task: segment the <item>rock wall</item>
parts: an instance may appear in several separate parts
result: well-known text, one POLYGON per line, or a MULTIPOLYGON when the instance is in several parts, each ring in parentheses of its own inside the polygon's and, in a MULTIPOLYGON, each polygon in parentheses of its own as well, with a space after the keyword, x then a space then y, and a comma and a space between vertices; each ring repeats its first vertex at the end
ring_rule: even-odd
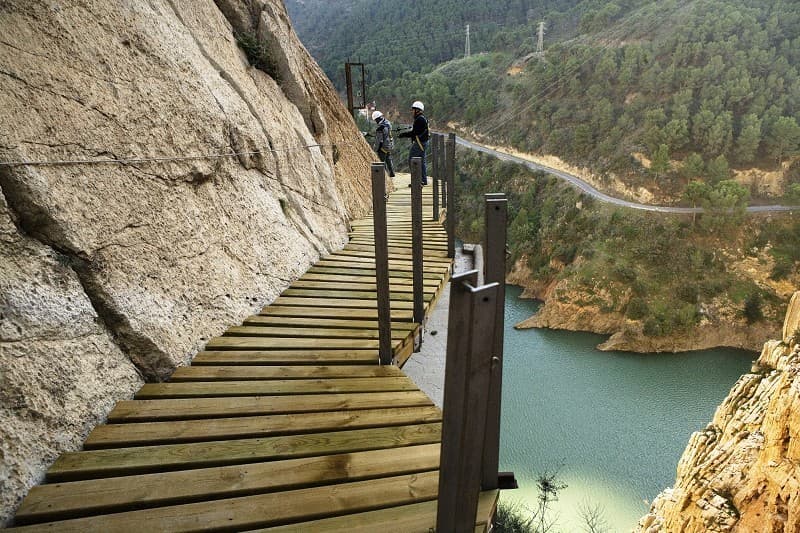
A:
POLYGON ((0 8, 0 162, 85 161, 72 164, 0 166, 0 503, 0 525, 8 521, 22 496, 62 451, 78 449, 84 436, 119 399, 129 398, 142 382, 167 379, 176 366, 186 364, 205 341, 272 300, 315 259, 345 242, 348 219, 367 214, 370 151, 330 84, 296 38, 281 0, 2 0, 0 8), (269 74, 253 67, 235 38, 245 34, 259 37, 273 68, 269 74))
POLYGON ((750 374, 743 375, 715 414, 713 421, 705 430, 694 433, 679 463, 675 486, 662 492, 653 503, 649 514, 640 521, 637 531, 650 533, 661 532, 751 532, 791 533, 800 531, 800 292, 796 292, 792 298, 783 328, 784 336, 781 341, 768 341, 750 374))

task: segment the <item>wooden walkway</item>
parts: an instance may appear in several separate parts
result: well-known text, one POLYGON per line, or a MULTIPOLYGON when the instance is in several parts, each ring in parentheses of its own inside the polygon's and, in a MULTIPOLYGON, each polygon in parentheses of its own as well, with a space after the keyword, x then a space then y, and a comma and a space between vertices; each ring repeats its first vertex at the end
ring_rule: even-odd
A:
MULTIPOLYGON (((442 413, 397 366, 379 366, 372 219, 354 221, 349 245, 322 259, 269 306, 207 344, 190 366, 178 369, 168 383, 145 384, 132 400, 119 402, 105 423, 90 433, 82 451, 63 454, 47 472, 47 483, 33 488, 20 506, 15 523, 20 531, 124 531, 257 530, 275 532, 339 531, 356 532, 430 532, 435 526, 442 413)), ((410 356, 421 327, 412 321, 410 196, 406 176, 388 202, 393 352, 400 365, 410 356)), ((426 313, 431 310, 449 278, 446 235, 440 223, 432 221, 430 188, 425 188, 424 237, 426 313)), ((497 491, 482 492, 474 531, 485 531, 497 501, 497 491)))

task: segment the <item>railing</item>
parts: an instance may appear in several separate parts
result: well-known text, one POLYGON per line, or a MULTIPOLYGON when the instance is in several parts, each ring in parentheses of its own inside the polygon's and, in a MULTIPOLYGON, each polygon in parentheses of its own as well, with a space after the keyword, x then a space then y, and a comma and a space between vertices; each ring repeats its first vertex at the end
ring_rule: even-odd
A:
MULTIPOLYGON (((437 532, 473 532, 480 491, 517 487, 512 473, 499 473, 499 449, 502 384, 506 251, 507 201, 503 193, 485 196, 484 278, 487 283, 478 287, 478 271, 474 270, 453 276, 451 283, 445 380, 437 521, 437 532)), ((375 163, 372 168, 374 233, 381 364, 392 364, 386 212, 385 174, 383 163, 375 163)), ((441 220, 440 200, 445 207, 448 241, 448 257, 455 258, 455 135, 433 134, 431 138, 433 221, 441 220)), ((411 165, 412 244, 414 310, 414 322, 424 323, 421 158, 412 158, 411 165)))

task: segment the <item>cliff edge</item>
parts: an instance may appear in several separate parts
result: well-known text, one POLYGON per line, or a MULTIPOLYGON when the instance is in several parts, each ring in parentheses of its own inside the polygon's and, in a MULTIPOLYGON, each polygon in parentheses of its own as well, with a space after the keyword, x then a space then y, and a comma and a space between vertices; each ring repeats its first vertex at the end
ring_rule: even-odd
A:
POLYGON ((800 292, 796 292, 791 299, 784 324, 782 340, 767 342, 749 374, 742 376, 715 414, 713 421, 702 431, 694 433, 678 465, 675 486, 661 493, 652 504, 650 511, 639 523, 637 531, 649 533, 662 532, 749 532, 791 533, 800 531, 800 292))
POLYGON ((205 341, 272 300, 321 255, 346 243, 348 220, 368 213, 370 151, 332 87, 296 37, 281 0, 150 0, 143 2, 100 0, 5 0, 0 6, 0 183, 0 525, 8 522, 22 496, 61 452, 78 449, 87 432, 105 417, 117 400, 128 398, 143 382, 165 380, 177 366, 187 363, 205 341))

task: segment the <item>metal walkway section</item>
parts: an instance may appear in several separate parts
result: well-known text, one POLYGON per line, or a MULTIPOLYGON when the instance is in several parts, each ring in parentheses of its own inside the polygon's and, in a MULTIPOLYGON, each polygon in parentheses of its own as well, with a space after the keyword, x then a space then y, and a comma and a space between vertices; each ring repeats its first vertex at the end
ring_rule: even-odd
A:
MULTIPOLYGON (((145 384, 132 400, 119 402, 105 423, 90 433, 82 451, 63 454, 47 472, 45 484, 32 488, 16 515, 17 531, 137 531, 256 530, 269 531, 426 532, 435 528, 442 413, 397 366, 379 366, 375 268, 371 218, 353 222, 350 242, 344 249, 323 258, 269 306, 208 343, 189 366, 178 369, 167 383, 145 384)), ((420 324, 412 323, 412 275, 410 193, 401 177, 387 205, 393 353, 400 366, 409 357, 420 334, 420 324)), ((447 238, 440 222, 423 222, 425 312, 429 312, 449 279, 451 262, 447 257, 447 238)), ((484 532, 497 504, 497 491, 482 492, 474 529, 484 532)))

